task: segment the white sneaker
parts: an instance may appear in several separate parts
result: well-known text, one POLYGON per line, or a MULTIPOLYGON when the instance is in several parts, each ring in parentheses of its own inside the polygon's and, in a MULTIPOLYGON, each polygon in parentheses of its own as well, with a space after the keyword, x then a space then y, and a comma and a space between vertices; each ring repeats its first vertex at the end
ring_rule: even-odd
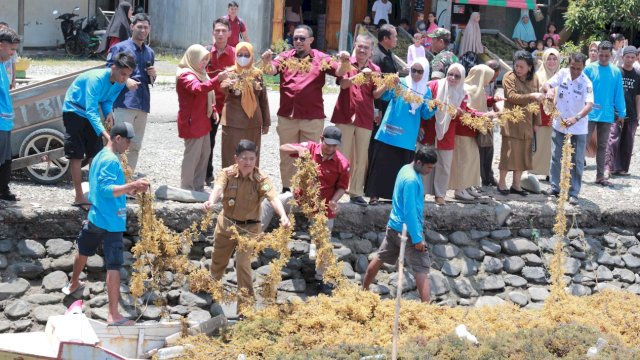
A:
POLYGON ((468 193, 467 194, 466 190, 456 190, 454 194, 454 198, 459 200, 468 201, 473 201, 475 198, 468 193))
POLYGON ((569 203, 572 205, 578 205, 579 203, 579 201, 577 197, 571 196, 569 199, 569 203))
POLYGON ((312 243, 310 244, 309 253, 309 259, 311 260, 315 260, 316 258, 316 245, 312 243))
POLYGON ((475 188, 471 187, 469 188, 467 188, 466 191, 468 194, 475 198, 478 198, 482 196, 475 188))

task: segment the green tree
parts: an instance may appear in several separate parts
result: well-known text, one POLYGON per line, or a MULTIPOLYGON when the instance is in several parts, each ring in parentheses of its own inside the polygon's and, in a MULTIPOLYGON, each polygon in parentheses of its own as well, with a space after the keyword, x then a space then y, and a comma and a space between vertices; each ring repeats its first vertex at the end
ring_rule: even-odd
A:
POLYGON ((581 39, 587 39, 593 37, 597 37, 602 38, 608 34, 607 29, 612 26, 618 27, 633 38, 640 27, 640 0, 569 0, 569 5, 565 15, 565 26, 574 31, 579 31, 581 35, 581 39))

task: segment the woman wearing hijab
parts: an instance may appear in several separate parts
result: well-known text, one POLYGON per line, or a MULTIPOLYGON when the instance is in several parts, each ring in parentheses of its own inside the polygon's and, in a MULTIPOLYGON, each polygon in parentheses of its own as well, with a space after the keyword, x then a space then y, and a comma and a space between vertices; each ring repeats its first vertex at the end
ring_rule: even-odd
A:
POLYGON ((239 141, 243 139, 250 140, 256 144, 258 160, 255 166, 259 166, 261 135, 268 133, 271 122, 267 94, 264 84, 261 71, 253 66, 254 58, 253 46, 247 42, 241 42, 236 45, 235 56, 235 65, 228 69, 227 78, 221 82, 221 88, 226 97, 221 119, 222 131, 222 168, 235 164, 234 156, 236 147, 239 141))
POLYGON ((375 138, 373 145, 373 152, 365 187, 365 195, 369 197, 371 206, 377 204, 379 198, 391 199, 396 177, 401 167, 412 162, 421 120, 431 118, 435 110, 430 110, 426 102, 432 99, 431 92, 427 85, 429 70, 429 62, 424 58, 418 58, 411 66, 409 75, 400 80, 400 87, 410 89, 424 100, 416 103, 408 103, 400 96, 395 96, 394 89, 387 90, 380 98, 390 102, 375 138))
MULTIPOLYGON (((534 137, 535 141, 534 151, 532 157, 532 170, 528 173, 544 176, 548 179, 550 169, 551 153, 551 137, 553 131, 551 127, 552 117, 546 113, 543 106, 541 106, 541 124, 534 137)), ((542 65, 536 73, 539 84, 544 84, 558 72, 560 61, 560 55, 557 49, 551 48, 543 52, 542 61, 542 65)))
POLYGON ((130 20, 133 15, 133 9, 130 3, 123 0, 118 6, 111 21, 107 27, 105 37, 101 43, 97 51, 99 53, 106 51, 108 52, 112 46, 122 41, 129 39, 131 35, 130 24, 130 20))
POLYGON ((516 25, 513 32, 512 39, 522 48, 527 48, 527 44, 531 41, 537 41, 534 29, 530 21, 529 12, 528 8, 521 10, 521 17, 519 21, 516 25))
POLYGON ((517 106, 523 107, 524 119, 517 122, 507 122, 501 130, 502 142, 499 168, 500 176, 497 189, 501 194, 506 195, 512 193, 524 196, 529 194, 520 187, 520 182, 523 171, 532 169, 532 138, 540 123, 539 113, 535 115, 524 108, 531 103, 541 103, 546 96, 539 92, 540 85, 534 73, 534 61, 532 56, 528 51, 520 50, 514 54, 514 70, 507 73, 503 79, 503 85, 505 97, 505 110, 510 110, 517 106), (510 188, 506 188, 506 176, 509 171, 513 171, 513 182, 510 188))
POLYGON ((209 133, 211 129, 211 117, 214 112, 215 99, 213 91, 217 78, 210 79, 205 70, 210 58, 210 52, 203 46, 197 44, 189 47, 178 64, 176 75, 176 88, 179 104, 178 121, 178 133, 180 138, 184 139, 185 147, 181 170, 181 188, 189 190, 202 191, 204 187, 209 156, 211 151, 209 133))
MULTIPOLYGON (((473 187, 481 185, 480 168, 480 159, 478 145, 476 138, 479 133, 456 119, 455 128, 455 142, 449 182, 449 188, 455 190, 455 198, 461 200, 471 200, 481 196, 473 187)), ((464 81, 464 88, 467 96, 460 106, 462 110, 476 116, 488 115, 493 117, 493 113, 489 111, 489 107, 493 105, 493 101, 489 101, 484 89, 493 79, 494 70, 485 65, 478 65, 471 68, 468 75, 464 81)))
POLYGON ((481 30, 479 25, 480 19, 480 13, 474 11, 471 15, 466 27, 465 27, 462 38, 460 44, 459 53, 460 57, 468 52, 472 52, 477 54, 484 53, 484 47, 481 41, 481 30))

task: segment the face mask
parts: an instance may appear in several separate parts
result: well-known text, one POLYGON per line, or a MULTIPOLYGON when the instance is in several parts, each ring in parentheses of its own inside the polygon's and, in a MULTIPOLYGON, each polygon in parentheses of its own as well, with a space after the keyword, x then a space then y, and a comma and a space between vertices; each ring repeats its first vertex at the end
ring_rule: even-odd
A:
POLYGON ((236 57, 236 61, 239 66, 244 67, 248 66, 250 62, 250 58, 246 57, 236 57))

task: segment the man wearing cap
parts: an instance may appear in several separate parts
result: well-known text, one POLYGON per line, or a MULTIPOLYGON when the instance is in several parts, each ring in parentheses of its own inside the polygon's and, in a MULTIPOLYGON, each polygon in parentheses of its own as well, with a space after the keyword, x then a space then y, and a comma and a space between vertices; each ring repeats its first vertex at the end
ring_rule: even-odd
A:
POLYGON ((431 51, 426 51, 425 54, 430 63, 430 80, 444 78, 448 70, 448 67, 453 63, 458 63, 458 58, 452 51, 447 50, 451 40, 451 32, 443 28, 437 28, 434 32, 426 35, 432 39, 431 51))
POLYGON ((107 270, 106 281, 108 297, 108 311, 107 322, 111 325, 130 325, 134 323, 120 314, 118 310, 118 304, 120 296, 120 272, 123 262, 123 233, 126 229, 126 195, 134 195, 147 190, 149 186, 147 179, 139 179, 127 184, 120 160, 120 156, 125 153, 135 135, 133 127, 130 123, 117 123, 111 130, 108 143, 94 158, 89 174, 89 200, 92 205, 81 231, 76 239, 78 250, 75 257, 71 281, 61 289, 65 295, 71 294, 84 287, 84 283, 78 279, 86 264, 88 257, 94 255, 98 246, 102 245, 105 264, 107 270))
POLYGON ((622 49, 622 60, 623 64, 621 68, 625 102, 627 115, 624 119, 618 118, 612 127, 609 138, 606 155, 605 172, 605 178, 609 175, 625 176, 629 176, 629 169, 633 148, 635 135, 638 124, 638 116, 640 116, 640 76, 634 68, 637 50, 634 46, 627 46, 622 49))

